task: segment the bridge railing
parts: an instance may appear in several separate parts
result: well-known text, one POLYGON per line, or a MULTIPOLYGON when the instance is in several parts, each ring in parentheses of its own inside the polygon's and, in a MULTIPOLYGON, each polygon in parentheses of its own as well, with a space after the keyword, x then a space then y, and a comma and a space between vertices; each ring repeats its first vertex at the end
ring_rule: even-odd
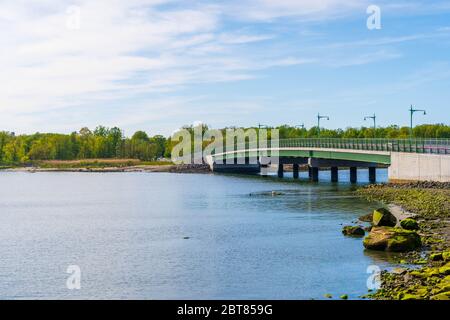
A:
MULTIPOLYGON (((281 139, 275 142, 269 140, 267 144, 267 148, 277 147, 284 148, 310 148, 333 149, 366 150, 371 151, 401 152, 412 153, 441 154, 450 154, 450 139, 358 139, 324 138, 295 138, 293 139, 281 139)), ((242 152, 248 150, 252 146, 248 143, 236 145, 235 150, 228 150, 233 151, 242 152)))

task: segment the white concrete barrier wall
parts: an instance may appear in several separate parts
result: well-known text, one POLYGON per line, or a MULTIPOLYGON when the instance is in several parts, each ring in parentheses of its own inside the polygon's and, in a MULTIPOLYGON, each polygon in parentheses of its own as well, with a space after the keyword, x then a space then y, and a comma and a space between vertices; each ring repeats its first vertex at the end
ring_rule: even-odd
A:
POLYGON ((394 181, 429 181, 450 182, 450 155, 425 154, 403 153, 394 153, 391 154, 391 165, 389 169, 389 180, 394 181))

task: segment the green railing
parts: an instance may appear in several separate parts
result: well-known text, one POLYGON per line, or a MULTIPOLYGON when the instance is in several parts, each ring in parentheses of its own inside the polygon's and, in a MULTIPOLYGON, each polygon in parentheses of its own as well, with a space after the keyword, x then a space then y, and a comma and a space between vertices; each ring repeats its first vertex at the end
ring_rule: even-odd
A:
MULTIPOLYGON (((294 139, 280 139, 277 144, 269 140, 267 143, 267 148, 277 147, 284 148, 311 148, 334 149, 361 150, 374 151, 399 152, 414 153, 437 154, 450 154, 450 139, 351 139, 329 138, 296 138, 294 139)), ((247 150, 252 149, 252 144, 246 143, 236 145, 235 149, 230 151, 242 152, 247 150)))

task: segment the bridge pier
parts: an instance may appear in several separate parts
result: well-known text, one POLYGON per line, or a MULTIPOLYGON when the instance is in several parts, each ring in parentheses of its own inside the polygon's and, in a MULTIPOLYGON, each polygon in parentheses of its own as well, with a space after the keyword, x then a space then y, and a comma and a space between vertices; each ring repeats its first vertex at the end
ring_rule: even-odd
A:
POLYGON ((337 182, 339 181, 338 172, 339 171, 338 167, 331 167, 331 182, 337 182))
POLYGON ((357 167, 350 167, 350 182, 354 184, 357 183, 357 167))
POLYGON ((376 183, 376 167, 369 167, 369 182, 373 184, 374 183, 376 183))
POLYGON ((319 167, 312 167, 312 175, 311 180, 314 182, 318 182, 319 180, 319 167))
POLYGON ((312 180, 313 176, 312 170, 312 167, 310 166, 308 166, 308 174, 309 180, 313 181, 312 180))
POLYGON ((283 164, 278 164, 278 178, 283 178, 284 175, 284 171, 283 164))
POLYGON ((293 177, 294 179, 298 179, 299 177, 299 164, 293 164, 293 177))

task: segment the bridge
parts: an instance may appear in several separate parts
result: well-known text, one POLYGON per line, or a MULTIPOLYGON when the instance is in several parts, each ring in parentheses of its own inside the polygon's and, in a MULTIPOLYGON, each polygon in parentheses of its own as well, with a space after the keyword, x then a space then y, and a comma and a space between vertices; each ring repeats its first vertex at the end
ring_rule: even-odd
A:
POLYGON ((278 176, 283 178, 285 165, 292 165, 294 179, 299 178, 299 165, 307 165, 309 170, 309 178, 313 181, 319 181, 319 171, 324 168, 331 169, 331 181, 338 182, 338 172, 340 168, 350 168, 350 179, 353 184, 357 182, 358 168, 368 168, 370 182, 376 182, 376 171, 380 166, 389 167, 389 180, 393 182, 420 181, 435 181, 446 182, 450 181, 450 139, 348 139, 330 138, 302 139, 279 139, 276 144, 272 143, 265 147, 251 148, 248 143, 235 146, 234 150, 229 150, 209 156, 206 160, 212 170, 218 172, 243 173, 260 173, 262 167, 274 164, 278 166, 278 176))

